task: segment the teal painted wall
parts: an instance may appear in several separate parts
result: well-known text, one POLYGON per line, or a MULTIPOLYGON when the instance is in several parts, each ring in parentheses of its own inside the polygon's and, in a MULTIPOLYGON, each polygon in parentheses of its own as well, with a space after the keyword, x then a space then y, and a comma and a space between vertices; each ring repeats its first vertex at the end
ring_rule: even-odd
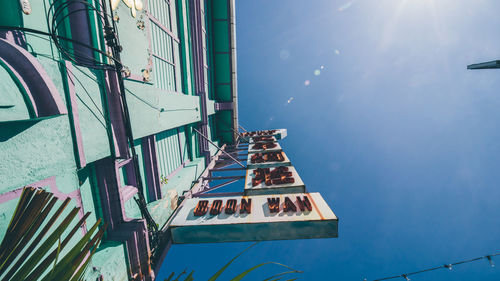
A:
POLYGON ((105 105, 103 101, 104 92, 100 85, 102 76, 101 71, 92 71, 86 68, 74 66, 68 72, 68 83, 74 83, 75 91, 77 99, 77 107, 85 157, 87 162, 92 162, 111 155, 110 147, 107 129, 105 105))
POLYGON ((23 121, 13 122, 8 125, 2 125, 3 129, 0 130, 0 138, 1 142, 0 147, 0 194, 52 176, 63 177, 69 179, 61 182, 61 191, 70 192, 77 188, 76 171, 76 166, 73 151, 73 145, 70 132, 69 122, 67 116, 63 115, 38 121, 23 121))
POLYGON ((179 143, 180 140, 176 129, 172 129, 156 134, 156 155, 158 163, 159 172, 160 178, 164 177, 164 178, 168 177, 171 173, 182 165, 181 150, 179 143))
POLYGON ((7 121, 28 119, 31 117, 29 108, 26 105, 25 97, 23 91, 21 91, 16 82, 11 75, 7 68, 0 66, 0 81, 3 81, 0 84, 0 91, 2 94, 2 99, 0 99, 0 122, 7 121))
POLYGON ((118 281, 122 281, 129 280, 127 274, 128 270, 126 260, 126 249, 124 243, 113 241, 104 241, 94 255, 92 261, 92 266, 90 266, 85 275, 85 280, 97 280, 102 274, 103 280, 118 281))
MULTIPOLYGON (((156 134, 156 146, 159 174, 165 177, 170 176, 167 183, 161 185, 162 199, 154 202, 148 197, 148 208, 158 225, 162 227, 176 208, 178 197, 185 193, 205 169, 204 159, 199 157, 198 139, 192 128, 197 127, 201 119, 201 101, 194 91, 193 62, 188 5, 189 0, 170 0, 170 7, 162 0, 143 0, 149 10, 169 31, 161 30, 146 14, 146 9, 137 13, 136 17, 131 17, 131 11, 121 0, 115 12, 120 42, 123 47, 122 60, 131 75, 125 82, 127 100, 143 186, 147 189, 145 174, 146 163, 142 154, 141 138, 156 134), (165 7, 160 14, 159 9, 160 2, 165 7), (143 74, 149 70, 150 79, 143 74)), ((69 110, 68 114, 37 119, 30 113, 32 106, 23 94, 23 90, 4 68, 0 66, 0 91, 4 93, 0 102, 0 196, 5 193, 47 178, 55 177, 57 189, 63 194, 79 191, 83 210, 92 212, 87 221, 88 227, 104 216, 96 177, 95 162, 103 158, 113 156, 114 141, 110 136, 111 128, 103 76, 102 72, 74 65, 67 71, 64 66, 65 62, 56 47, 47 36, 26 33, 27 49, 40 63, 54 84, 63 103, 67 108, 71 101, 68 85, 74 84, 76 95, 76 112, 79 118, 69 110), (86 162, 86 167, 77 167, 78 145, 72 117, 78 123, 81 135, 81 143, 86 162)), ((211 53, 224 44, 227 38, 211 34, 215 26, 211 19, 216 17, 213 7, 208 7, 205 12, 204 56, 207 99, 207 113, 210 117, 209 134, 217 144, 221 144, 219 118, 231 122, 230 114, 215 111, 215 101, 228 101, 224 86, 216 85, 213 64, 223 64, 211 53)), ((126 280, 128 272, 126 245, 120 242, 105 240, 99 248, 87 274, 88 280, 93 280, 102 274, 106 280, 126 280)), ((8 1, 7 8, 0 12, 0 23, 6 25, 23 26, 47 32, 45 15, 50 0, 31 1, 32 11, 30 16, 19 13, 19 1, 8 1)), ((16 198, 0 204, 0 235, 3 235, 17 202, 16 198)), ((134 200, 130 199, 122 204, 126 217, 141 219, 142 215, 134 200)), ((102 30, 93 30, 94 47, 102 49, 102 30)), ((121 168, 119 182, 122 187, 128 184, 126 172, 121 168)), ((216 153, 216 148, 210 145, 211 154, 216 153)), ((70 208, 80 203, 73 199, 70 208)))
POLYGON ((181 126, 201 121, 199 96, 181 95, 169 91, 156 89, 137 82, 127 81, 125 83, 126 89, 127 101, 129 105, 133 132, 136 139, 181 126))

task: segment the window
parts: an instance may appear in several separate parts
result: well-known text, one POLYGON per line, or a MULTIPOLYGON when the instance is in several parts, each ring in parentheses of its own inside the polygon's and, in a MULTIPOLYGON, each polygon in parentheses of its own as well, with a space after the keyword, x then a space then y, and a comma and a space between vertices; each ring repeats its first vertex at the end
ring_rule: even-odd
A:
POLYGON ((158 88, 178 92, 182 92, 180 58, 180 41, 178 35, 176 8, 176 0, 149 0, 147 13, 150 21, 151 31, 151 53, 153 68, 153 74, 155 77, 155 83, 158 88))

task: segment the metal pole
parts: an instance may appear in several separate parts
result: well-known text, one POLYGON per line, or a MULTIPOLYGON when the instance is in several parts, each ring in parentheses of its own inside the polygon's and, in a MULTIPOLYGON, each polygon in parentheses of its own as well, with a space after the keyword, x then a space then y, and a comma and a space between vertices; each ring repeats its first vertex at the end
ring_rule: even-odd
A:
POLYGON ((215 147, 220 150, 226 155, 239 165, 244 168, 246 168, 243 164, 233 157, 228 153, 223 150, 215 144, 204 135, 196 129, 194 128, 192 129, 205 139, 211 144, 215 147))

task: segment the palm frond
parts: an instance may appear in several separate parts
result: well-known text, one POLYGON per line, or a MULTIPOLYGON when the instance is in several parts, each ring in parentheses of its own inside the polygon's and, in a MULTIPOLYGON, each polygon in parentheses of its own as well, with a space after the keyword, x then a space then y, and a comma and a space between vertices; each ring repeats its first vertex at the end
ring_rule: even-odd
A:
POLYGON ((269 264, 273 264, 290 269, 295 272, 299 273, 300 271, 294 269, 290 267, 279 263, 273 262, 265 262, 252 267, 241 273, 237 276, 230 280, 233 281, 239 281, 241 280, 247 275, 256 269, 262 266, 269 264))
POLYGON ((207 281, 213 281, 217 279, 229 266, 235 260, 244 253, 259 243, 260 242, 256 242, 251 245, 244 250, 232 259, 218 271, 207 281))
POLYGON ((70 202, 70 198, 65 199, 55 211, 53 210, 58 200, 52 193, 26 186, 23 191, 0 246, 0 280, 38 280, 45 274, 43 280, 80 280, 103 236, 106 226, 102 227, 95 233, 102 221, 98 220, 90 230, 69 250, 63 258, 59 259, 60 252, 74 239, 76 233, 84 224, 90 213, 86 213, 74 227, 69 228, 80 208, 73 208, 61 221, 57 221, 70 202), (60 239, 67 229, 71 229, 64 239, 60 239))

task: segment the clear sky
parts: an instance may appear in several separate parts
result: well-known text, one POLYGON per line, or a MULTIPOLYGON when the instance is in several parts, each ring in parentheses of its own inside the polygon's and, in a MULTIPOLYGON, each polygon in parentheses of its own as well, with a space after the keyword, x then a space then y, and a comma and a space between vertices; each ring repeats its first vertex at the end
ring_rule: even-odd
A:
MULTIPOLYGON (((222 280, 226 280, 259 262, 276 261, 304 271, 299 280, 371 280, 494 253, 500 252, 500 97, 500 70, 466 70, 467 64, 500 59, 500 0, 310 0, 238 0, 237 5, 237 29, 239 116, 242 126, 250 130, 288 128, 288 136, 281 144, 310 191, 320 192, 339 218, 339 238, 306 240, 262 242, 236 261, 222 280)), ((251 243, 226 243, 222 244, 176 245, 171 248, 160 277, 174 271, 194 268, 196 280, 204 280, 251 243)), ((495 269, 483 261, 413 276, 411 280, 500 280, 500 255, 495 269)), ((259 280, 283 269, 267 266, 248 276, 247 280, 259 280)), ((243 190, 241 182, 231 190, 243 190)))

